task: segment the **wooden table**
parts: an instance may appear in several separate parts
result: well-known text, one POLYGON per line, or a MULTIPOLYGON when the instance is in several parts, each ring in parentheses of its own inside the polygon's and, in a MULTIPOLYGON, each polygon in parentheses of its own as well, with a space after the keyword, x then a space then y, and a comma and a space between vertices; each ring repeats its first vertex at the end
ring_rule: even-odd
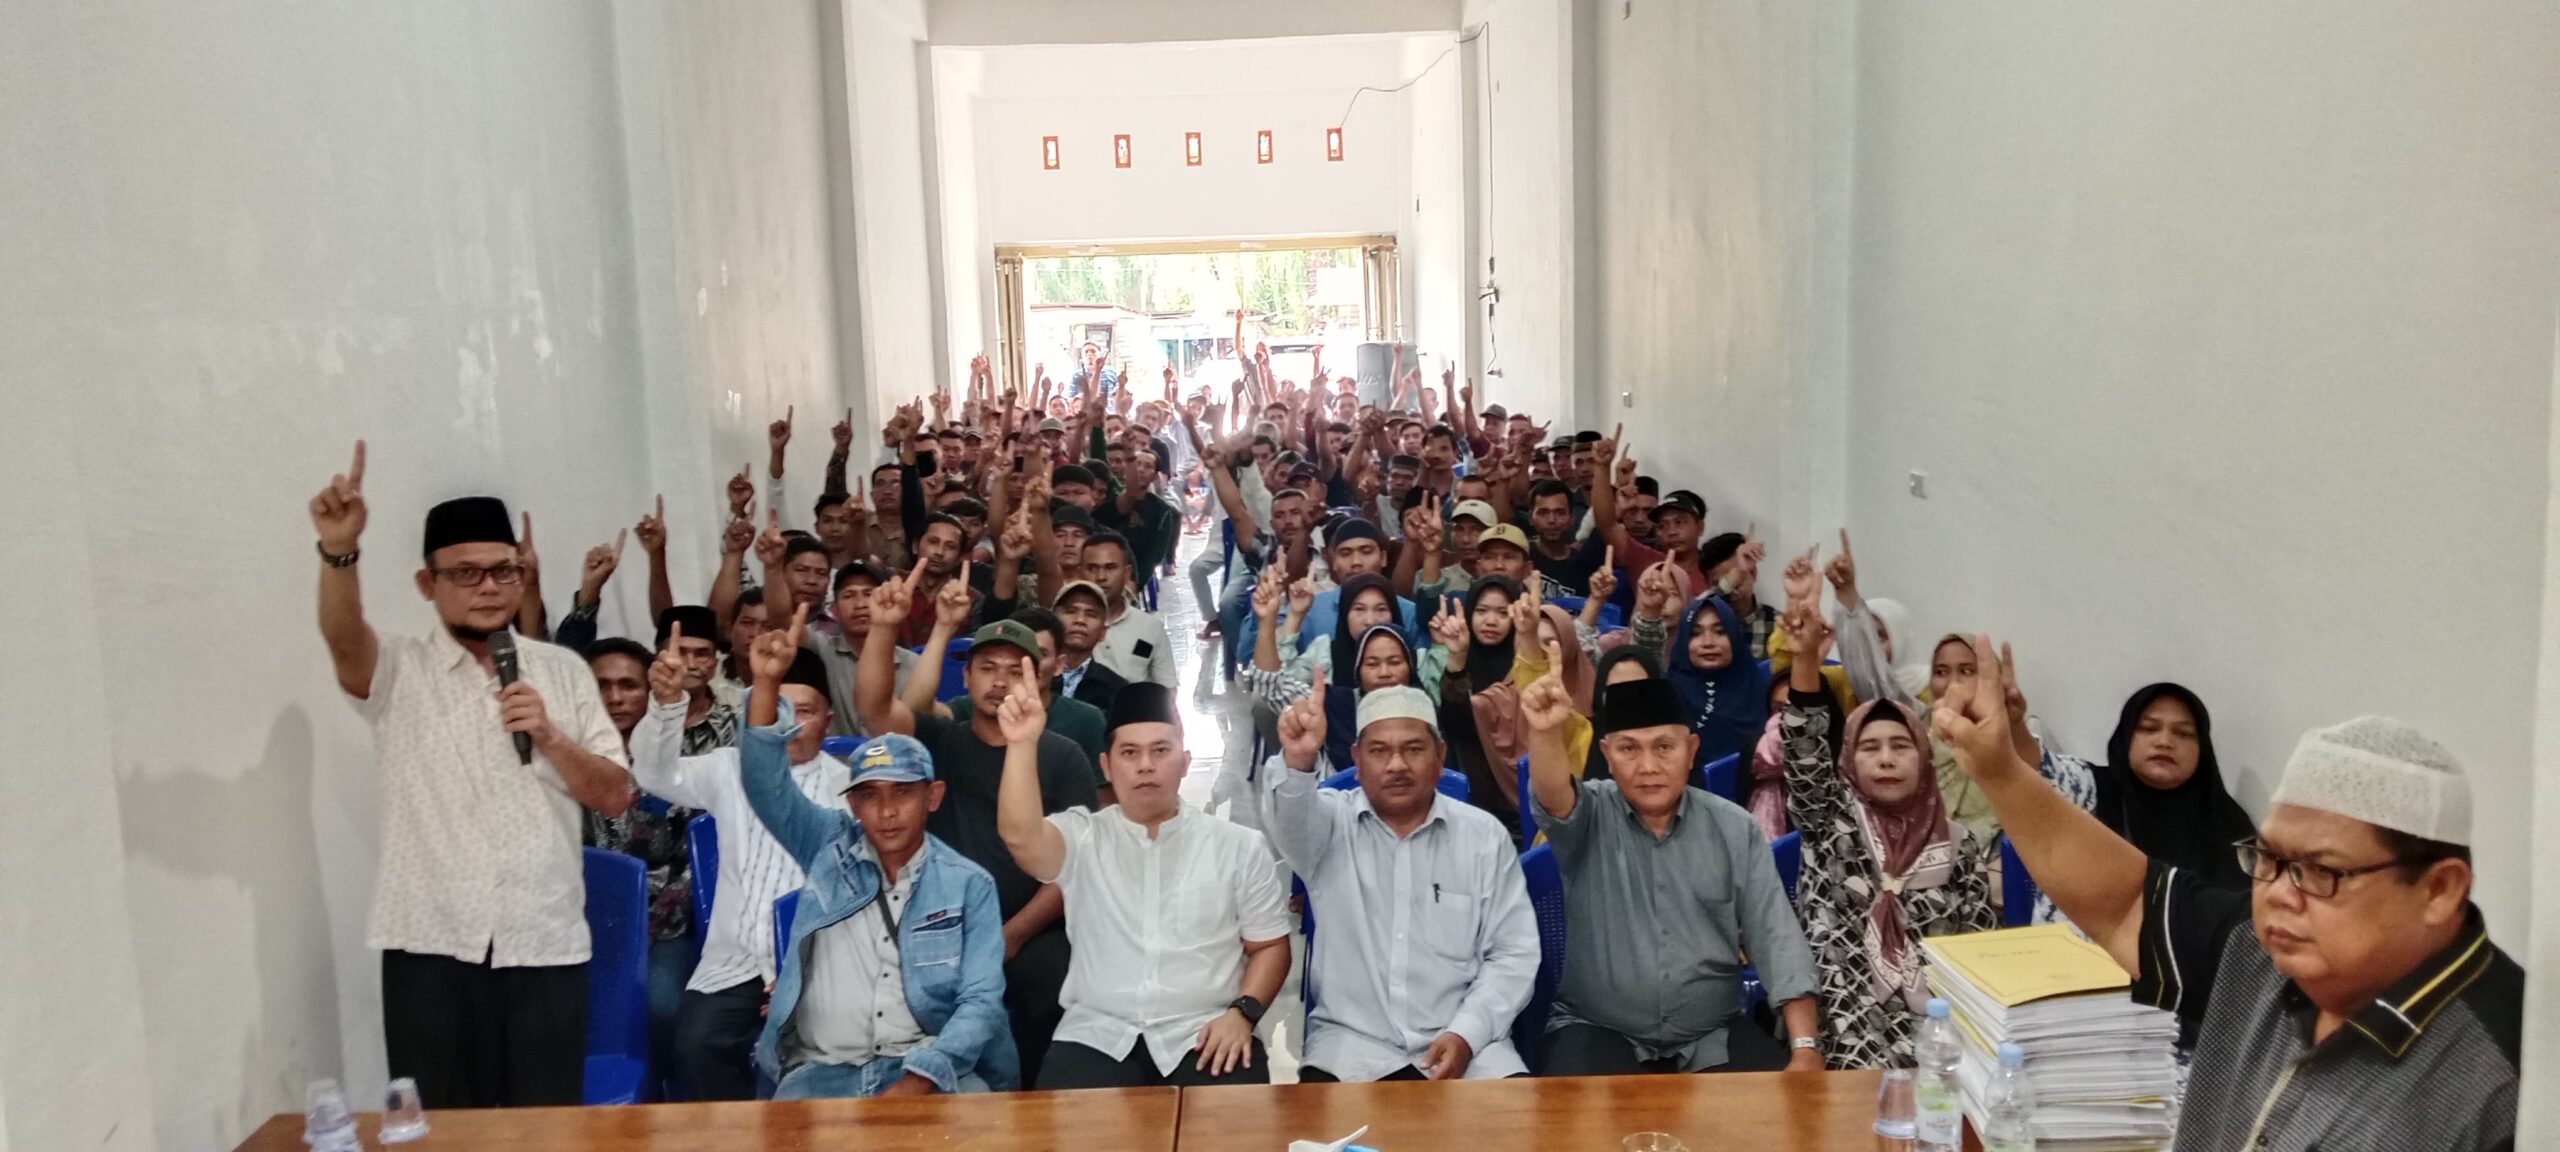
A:
POLYGON ((1413 1082, 1184 1089, 1176 1147, 1182 1152, 1279 1152, 1292 1140, 1332 1141, 1368 1125, 1359 1143, 1389 1152, 1617 1152, 1626 1134, 1659 1130, 1677 1135, 1689 1151, 1870 1152, 1884 1144, 1872 1131, 1879 1075, 1868 1071, 1815 1074, 1728 1074, 1526 1079, 1445 1083, 1413 1082))
MULTIPOLYGON (((1714 1074, 1428 1083, 1333 1084, 1110 1090, 884 1099, 431 1112, 429 1136, 405 1148, 431 1152, 465 1149, 535 1152, 804 1152, 857 1148, 867 1152, 1280 1152, 1294 1139, 1331 1141, 1367 1124, 1361 1143, 1390 1152, 1617 1152, 1624 1136, 1639 1131, 1670 1131, 1692 1152, 1871 1152, 1886 1145, 1871 1132, 1878 1077, 1873 1071, 1814 1074, 1714 1074)), ((303 1152, 300 1115, 278 1115, 253 1134, 239 1152, 303 1152)), ((358 1118, 367 1149, 375 1148, 376 1116, 358 1118)))
MULTIPOLYGON (((430 1112, 430 1134, 415 1143, 388 1147, 426 1152, 517 1150, 549 1152, 639 1152, 643 1150, 796 1152, 858 1148, 866 1152, 1026 1152, 1047 1149, 1123 1152, 1172 1152, 1180 1090, 1160 1088, 934 1097, 430 1112)), ((241 1145, 240 1152, 304 1152, 299 1113, 275 1116, 241 1145)), ((378 1116, 365 1113, 358 1121, 366 1149, 377 1149, 378 1116)))

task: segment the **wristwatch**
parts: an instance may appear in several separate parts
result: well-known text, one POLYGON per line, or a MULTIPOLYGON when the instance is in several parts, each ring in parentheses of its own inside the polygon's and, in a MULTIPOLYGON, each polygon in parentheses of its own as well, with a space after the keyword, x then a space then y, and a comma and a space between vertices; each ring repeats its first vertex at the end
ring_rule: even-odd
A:
POLYGON ((1267 1006, 1256 998, 1249 995, 1241 995, 1230 1003, 1229 1007, 1239 1012, 1247 1019, 1249 1024, 1259 1025, 1267 1010, 1267 1006))
POLYGON ((315 542, 315 549, 326 565, 333 568, 346 568, 354 566, 361 556, 361 549, 352 550, 344 555, 337 555, 329 552, 324 543, 315 542))
POLYGON ((1817 1038, 1810 1036, 1793 1037, 1790 1043, 1790 1048, 1798 1050, 1814 1050, 1818 1048, 1818 1042, 1817 1038))

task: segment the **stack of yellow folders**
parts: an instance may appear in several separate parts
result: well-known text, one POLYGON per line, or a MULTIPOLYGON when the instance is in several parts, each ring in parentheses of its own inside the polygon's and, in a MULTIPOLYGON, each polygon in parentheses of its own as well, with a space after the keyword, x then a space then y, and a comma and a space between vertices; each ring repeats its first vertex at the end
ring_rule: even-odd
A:
POLYGON ((2173 1134, 2176 1075, 2173 1052, 2178 1027, 2174 1015, 2130 1000, 2128 975, 2102 950, 2062 923, 1926 939, 1926 980, 1932 994, 1948 1000, 1965 1048, 1959 1067, 1967 1113, 1979 1130, 1987 1113, 1983 1103, 2001 1042, 2021 1044, 2037 1104, 2033 1125, 2040 1152, 2109 1152, 2162 1148, 2173 1134))

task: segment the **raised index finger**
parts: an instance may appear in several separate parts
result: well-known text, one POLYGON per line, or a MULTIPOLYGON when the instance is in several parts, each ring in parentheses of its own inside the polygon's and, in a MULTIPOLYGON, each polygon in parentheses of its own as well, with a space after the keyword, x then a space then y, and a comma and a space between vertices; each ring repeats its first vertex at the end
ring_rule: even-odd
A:
POLYGON ((346 476, 351 489, 360 488, 366 467, 367 446, 363 439, 359 439, 354 443, 353 457, 350 469, 346 476))

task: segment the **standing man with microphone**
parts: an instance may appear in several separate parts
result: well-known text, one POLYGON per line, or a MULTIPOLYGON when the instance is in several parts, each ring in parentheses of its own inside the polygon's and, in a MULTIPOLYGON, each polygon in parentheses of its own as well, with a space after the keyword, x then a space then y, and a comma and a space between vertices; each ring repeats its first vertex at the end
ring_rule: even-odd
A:
POLYGON ((590 943, 585 922, 580 808, 617 816, 633 802, 621 741, 581 660, 566 649, 510 634, 528 575, 506 506, 493 497, 465 497, 438 504, 426 514, 418 593, 434 605, 439 625, 422 636, 379 637, 364 617, 357 563, 367 512, 364 494, 365 445, 358 441, 351 466, 309 502, 320 561, 318 617, 338 683, 372 727, 381 779, 381 848, 368 945, 382 951, 382 998, 390 1074, 413 1077, 428 1108, 578 1104, 581 1098, 590 943))

